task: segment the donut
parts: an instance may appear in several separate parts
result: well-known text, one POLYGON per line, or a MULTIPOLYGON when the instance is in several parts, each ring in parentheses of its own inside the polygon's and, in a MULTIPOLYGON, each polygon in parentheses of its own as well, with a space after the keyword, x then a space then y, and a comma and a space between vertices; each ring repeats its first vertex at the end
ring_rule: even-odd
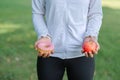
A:
POLYGON ((40 52, 46 52, 53 51, 54 47, 52 43, 49 41, 40 41, 37 46, 38 49, 36 49, 40 52))

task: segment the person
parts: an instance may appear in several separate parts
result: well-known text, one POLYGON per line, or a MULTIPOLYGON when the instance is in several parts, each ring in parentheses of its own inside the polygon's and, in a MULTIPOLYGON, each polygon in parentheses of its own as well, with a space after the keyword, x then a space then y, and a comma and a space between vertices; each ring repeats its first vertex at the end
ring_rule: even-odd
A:
POLYGON ((69 80, 93 80, 94 76, 95 66, 95 59, 94 55, 97 54, 98 50, 100 49, 98 41, 98 37, 102 21, 103 14, 102 13, 102 7, 101 0, 32 0, 32 18, 35 30, 37 34, 38 38, 36 42, 35 43, 35 49, 39 48, 37 47, 40 41, 50 41, 54 46, 54 52, 50 51, 49 52, 43 51, 45 52, 39 52, 39 54, 37 58, 37 72, 38 80, 62 80, 63 78, 64 72, 66 71, 68 79, 69 80), (83 43, 91 41, 92 40, 97 46, 96 50, 88 52, 85 52, 82 48, 83 43))

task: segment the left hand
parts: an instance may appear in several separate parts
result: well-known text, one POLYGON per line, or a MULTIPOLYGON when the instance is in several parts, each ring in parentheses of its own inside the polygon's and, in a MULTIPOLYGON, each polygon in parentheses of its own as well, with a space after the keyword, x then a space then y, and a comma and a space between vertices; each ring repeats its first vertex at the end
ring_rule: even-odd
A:
MULTIPOLYGON (((51 39, 47 37, 43 37, 39 39, 35 42, 35 48, 38 52, 39 54, 37 55, 45 58, 48 57, 52 54, 53 54, 54 50, 46 50, 40 49, 40 51, 38 46, 40 42, 51 42, 51 39)), ((48 43, 48 45, 49 45, 49 44, 48 43)), ((47 46, 47 45, 46 44, 46 46, 47 46)))
POLYGON ((94 37, 88 36, 90 37, 86 37, 83 42, 84 43, 92 41, 96 43, 97 46, 95 50, 94 51, 86 52, 82 49, 82 53, 85 53, 85 56, 88 57, 94 57, 94 54, 97 54, 99 49, 100 49, 100 46, 98 42, 95 37, 94 37))

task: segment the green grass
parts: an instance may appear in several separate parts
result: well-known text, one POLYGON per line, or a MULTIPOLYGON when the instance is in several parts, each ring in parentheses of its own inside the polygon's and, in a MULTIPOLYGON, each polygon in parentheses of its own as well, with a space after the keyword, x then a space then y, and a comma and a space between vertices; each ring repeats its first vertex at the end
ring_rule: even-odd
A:
MULTIPOLYGON (((32 24, 31 13, 31 1, 27 0, 11 0, 13 1, 7 0, 1 0, 0 3, 0 80, 37 80, 36 71, 36 56, 37 54, 33 47, 34 43, 36 39, 36 35, 32 24)), ((95 79, 93 80, 119 80, 120 70, 120 57, 119 59, 120 53, 120 32, 119 34, 120 29, 119 24, 120 26, 119 20, 120 22, 120 6, 117 8, 113 8, 104 5, 103 8, 104 15, 102 28, 101 29, 99 37, 99 41, 101 46, 101 49, 96 57, 96 66, 95 79)), ((66 73, 64 79, 65 80, 67 80, 66 73)), ((117 1, 120 3, 120 1, 116 0, 117 1)), ((111 0, 107 0, 105 1, 109 1, 111 0)), ((115 0, 113 0, 114 3, 115 0)))

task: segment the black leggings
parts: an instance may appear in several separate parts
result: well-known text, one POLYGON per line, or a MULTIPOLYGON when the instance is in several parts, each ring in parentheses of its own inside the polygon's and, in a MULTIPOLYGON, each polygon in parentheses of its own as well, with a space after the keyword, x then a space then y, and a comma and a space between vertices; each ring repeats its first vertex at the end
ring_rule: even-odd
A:
POLYGON ((64 74, 65 68, 67 73, 68 79, 69 80, 93 80, 94 70, 94 66, 95 66, 94 62, 94 58, 88 58, 84 56, 85 57, 81 57, 69 59, 62 59, 54 57, 45 58, 39 57, 38 56, 37 64, 37 68, 38 80, 62 80, 64 74))

